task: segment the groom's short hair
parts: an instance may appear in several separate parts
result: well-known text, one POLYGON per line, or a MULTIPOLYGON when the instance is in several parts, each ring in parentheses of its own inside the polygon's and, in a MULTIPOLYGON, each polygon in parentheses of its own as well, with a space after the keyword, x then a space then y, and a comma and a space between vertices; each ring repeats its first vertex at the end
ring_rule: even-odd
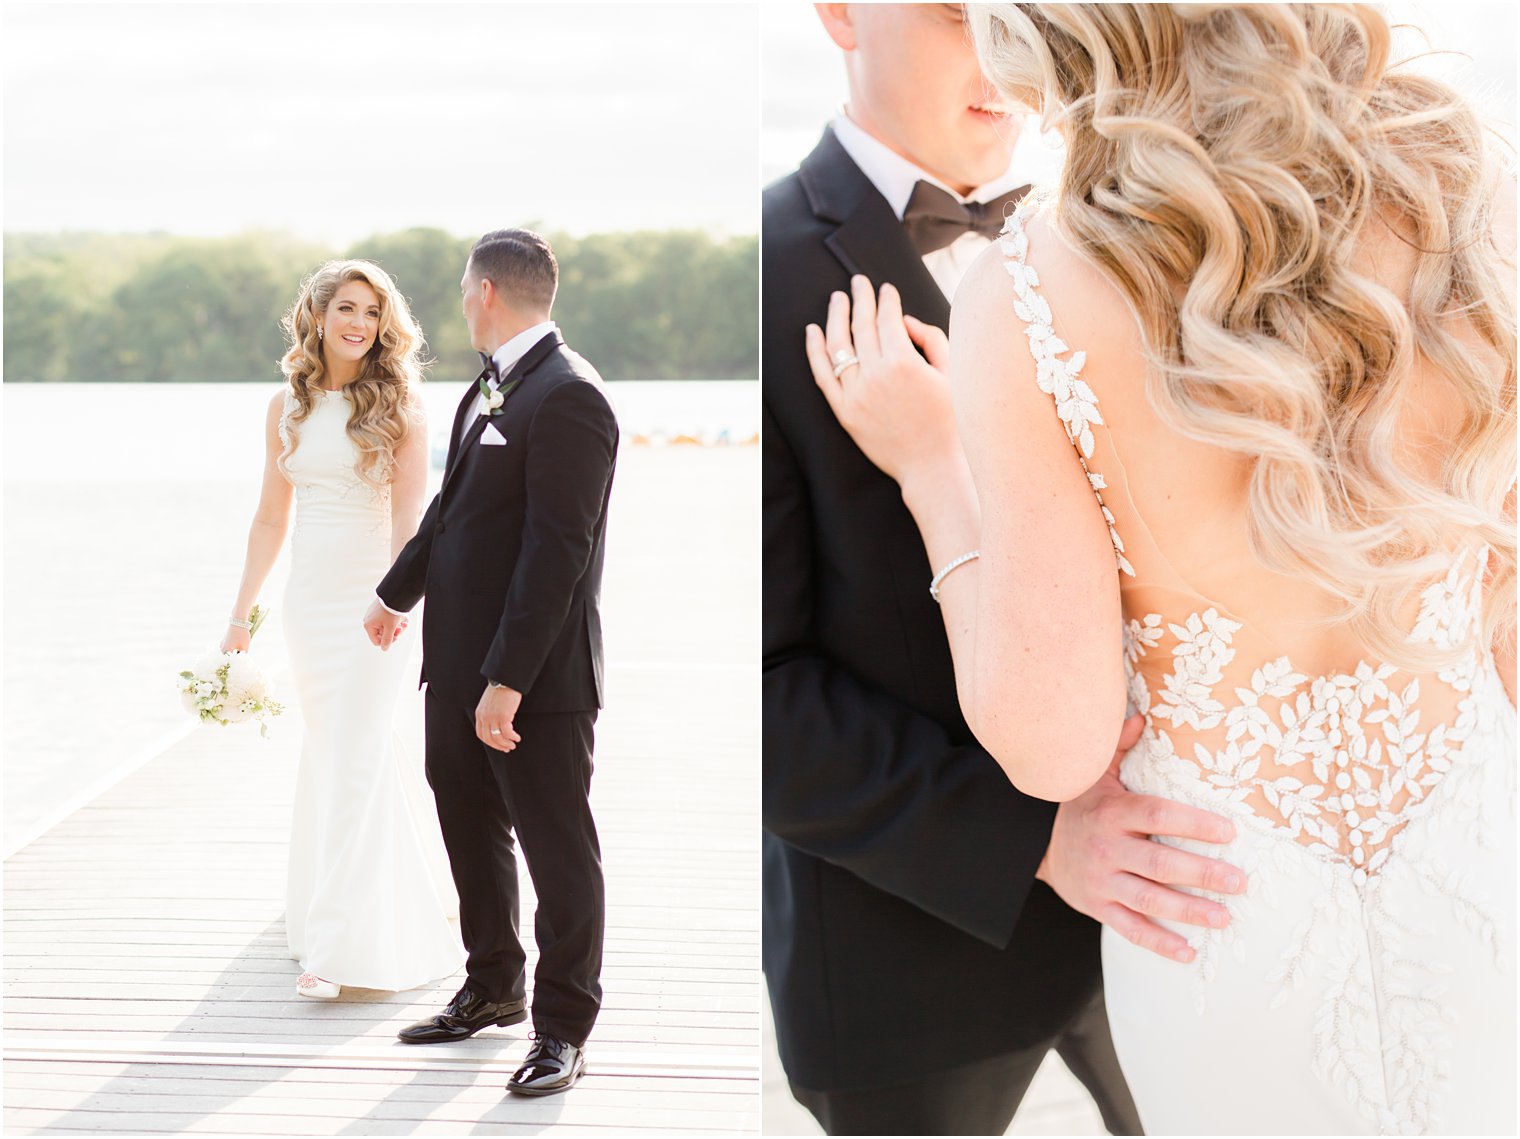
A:
POLYGON ((480 278, 489 279, 509 303, 546 311, 551 309, 557 291, 558 267, 552 248, 542 236, 527 229, 504 229, 485 234, 473 246, 469 261, 470 271, 480 278))

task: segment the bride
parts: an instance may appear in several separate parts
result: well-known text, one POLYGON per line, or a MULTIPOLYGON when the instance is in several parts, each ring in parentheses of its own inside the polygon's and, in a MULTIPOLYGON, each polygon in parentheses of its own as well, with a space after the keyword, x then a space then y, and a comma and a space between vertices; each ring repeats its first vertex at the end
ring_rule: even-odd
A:
POLYGON ((1197 950, 1188 966, 1161 958, 1104 930, 1105 991, 1117 1050, 1147 1133, 1514 1133, 1515 1012, 1514 617, 1515 343, 1512 194, 1489 160, 1474 112, 1442 84, 1389 66, 1389 26, 1374 8, 1344 5, 1017 4, 974 9, 970 18, 985 73, 1008 97, 1043 110, 1068 147, 1060 187, 1023 203, 960 288, 948 347, 919 325, 929 364, 914 351, 896 292, 859 279, 806 334, 813 373, 836 415, 866 453, 896 480, 926 542, 968 724, 1021 790, 1057 801, 1077 796, 1105 770, 1128 705, 1145 716, 1144 734, 1121 768, 1125 785, 1232 817, 1239 836, 1222 855, 1249 874, 1243 897, 1210 895, 1232 911, 1228 930, 1173 925, 1197 950))
POLYGON ((392 722, 407 654, 374 652, 359 623, 374 585, 416 530, 427 477, 427 434, 419 395, 421 334, 389 275, 371 262, 348 260, 325 263, 305 282, 284 323, 290 346, 280 364, 289 384, 269 404, 265 427, 266 459, 260 501, 250 530, 244 570, 222 651, 246 651, 250 637, 248 616, 285 540, 293 498, 297 508, 283 620, 304 725, 288 869, 286 926, 290 952, 303 968, 296 990, 301 997, 335 998, 343 985, 397 991, 454 973, 464 960, 454 895, 431 795, 403 750, 392 722))

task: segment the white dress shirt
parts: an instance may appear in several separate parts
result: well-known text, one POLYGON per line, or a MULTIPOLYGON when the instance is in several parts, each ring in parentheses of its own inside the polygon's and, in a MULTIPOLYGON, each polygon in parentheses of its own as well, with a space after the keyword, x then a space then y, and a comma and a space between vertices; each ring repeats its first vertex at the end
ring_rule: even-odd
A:
MULTIPOLYGON (((989 201, 1028 183, 1046 180, 1051 175, 1051 162, 1039 153, 1050 148, 1039 139, 1038 118, 1028 117, 1012 154, 1008 171, 964 196, 893 150, 859 126, 841 110, 830 125, 842 147, 901 219, 918 181, 927 181, 963 203, 989 201)), ((952 297, 969 265, 992 241, 980 234, 968 231, 946 246, 926 254, 922 261, 948 300, 952 297)), ((878 288, 883 282, 873 282, 878 288)))

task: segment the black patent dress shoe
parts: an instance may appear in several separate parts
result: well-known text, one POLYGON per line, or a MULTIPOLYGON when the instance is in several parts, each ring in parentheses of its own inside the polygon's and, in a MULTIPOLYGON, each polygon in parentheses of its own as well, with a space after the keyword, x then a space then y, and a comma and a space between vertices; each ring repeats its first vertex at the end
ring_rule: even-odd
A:
POLYGON ((550 1035, 541 1035, 534 1033, 534 1042, 523 1064, 514 1074, 506 1087, 509 1092, 529 1096, 545 1096, 567 1090, 585 1071, 585 1058, 583 1049, 550 1035))
POLYGON ((504 1026, 520 1023, 528 1017, 524 1000, 499 1003, 488 1001, 471 992, 467 987, 463 987, 441 1013, 398 1031, 398 1039, 410 1045, 465 1040, 483 1028, 495 1025, 504 1026))

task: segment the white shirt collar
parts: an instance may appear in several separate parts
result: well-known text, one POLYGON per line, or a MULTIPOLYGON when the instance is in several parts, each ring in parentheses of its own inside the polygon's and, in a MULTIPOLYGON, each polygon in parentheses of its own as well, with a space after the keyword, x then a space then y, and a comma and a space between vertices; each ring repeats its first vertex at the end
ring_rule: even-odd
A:
POLYGON ((986 201, 1024 185, 1030 179, 1019 177, 1011 160, 1009 170, 990 182, 975 188, 967 195, 961 195, 942 181, 892 150, 857 124, 842 111, 831 122, 832 131, 846 152, 882 195, 900 219, 903 215, 917 181, 926 181, 944 190, 960 202, 986 201))
POLYGON ((503 377, 519 362, 529 349, 547 334, 556 330, 557 326, 553 320, 547 320, 522 331, 497 348, 491 357, 497 368, 499 376, 503 377))

